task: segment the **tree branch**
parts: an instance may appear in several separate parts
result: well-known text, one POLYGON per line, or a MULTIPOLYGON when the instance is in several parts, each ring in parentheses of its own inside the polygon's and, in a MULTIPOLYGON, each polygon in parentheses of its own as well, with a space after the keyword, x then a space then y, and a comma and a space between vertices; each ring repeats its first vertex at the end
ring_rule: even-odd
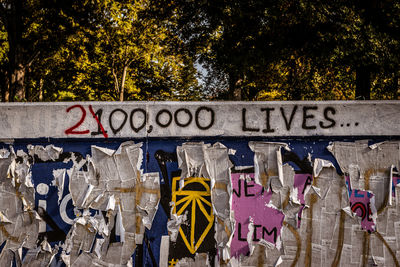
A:
POLYGON ((115 70, 115 55, 113 52, 112 57, 112 72, 115 82, 115 87, 114 85, 116 92, 117 90, 117 94, 119 91, 118 78, 117 74, 115 70))
POLYGON ((30 67, 36 58, 40 55, 40 51, 36 51, 27 62, 25 65, 25 67, 30 67))

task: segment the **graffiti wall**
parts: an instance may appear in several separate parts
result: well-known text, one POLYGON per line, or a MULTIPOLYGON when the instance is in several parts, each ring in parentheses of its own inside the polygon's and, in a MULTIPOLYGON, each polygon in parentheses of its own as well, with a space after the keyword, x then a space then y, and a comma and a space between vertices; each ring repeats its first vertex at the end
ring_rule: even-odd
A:
POLYGON ((277 102, 151 103, 147 102, 105 103, 12 104, 0 106, 0 266, 264 266, 400 266, 400 102, 277 102))

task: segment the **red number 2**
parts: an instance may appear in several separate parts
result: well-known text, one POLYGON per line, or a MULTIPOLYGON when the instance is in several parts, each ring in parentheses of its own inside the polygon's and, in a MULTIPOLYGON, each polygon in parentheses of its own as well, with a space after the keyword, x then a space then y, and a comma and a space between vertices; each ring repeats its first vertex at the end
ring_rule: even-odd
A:
POLYGON ((82 114, 81 119, 74 125, 66 130, 65 129, 65 134, 87 134, 91 131, 87 130, 78 131, 74 129, 78 128, 84 121, 86 116, 86 112, 83 106, 79 105, 74 105, 66 109, 67 114, 71 109, 78 108, 81 110, 82 114))

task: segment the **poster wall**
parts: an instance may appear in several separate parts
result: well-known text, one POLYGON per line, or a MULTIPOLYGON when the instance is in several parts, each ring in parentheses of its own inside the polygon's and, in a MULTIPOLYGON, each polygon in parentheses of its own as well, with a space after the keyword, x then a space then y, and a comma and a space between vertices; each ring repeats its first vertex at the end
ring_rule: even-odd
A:
POLYGON ((95 102, 44 104, 11 104, 0 107, 0 266, 356 266, 399 266, 400 250, 400 116, 400 101, 379 102, 358 102, 237 102, 212 103, 152 102, 103 103, 95 102))

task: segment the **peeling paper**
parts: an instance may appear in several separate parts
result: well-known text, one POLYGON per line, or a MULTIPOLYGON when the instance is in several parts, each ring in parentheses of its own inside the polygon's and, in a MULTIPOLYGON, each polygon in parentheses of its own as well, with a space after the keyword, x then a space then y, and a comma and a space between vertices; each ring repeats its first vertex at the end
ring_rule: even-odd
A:
POLYGON ((30 250, 35 248, 39 230, 39 224, 40 218, 34 209, 35 205, 34 190, 31 178, 31 166, 28 159, 28 155, 19 149, 16 154, 11 145, 10 152, 2 150, 1 154, 3 155, 0 161, 0 218, 2 226, 0 233, 0 243, 5 244, 0 255, 0 266, 6 266, 14 260, 20 263, 21 259, 17 251, 23 247, 30 250), (20 157, 19 161, 16 157, 20 157))
POLYGON ((334 167, 333 163, 327 160, 322 159, 318 158, 317 157, 314 161, 313 166, 313 171, 314 177, 318 177, 321 172, 323 168, 327 168, 334 167))
MULTIPOLYGON (((211 202, 213 214, 215 222, 214 226, 215 230, 215 239, 217 244, 218 254, 224 260, 229 260, 229 253, 224 252, 231 236, 233 235, 233 225, 231 221, 230 209, 231 197, 231 190, 230 169, 232 165, 229 159, 229 154, 233 154, 236 152, 229 149, 220 143, 216 143, 212 145, 201 142, 196 143, 190 142, 181 144, 177 149, 178 166, 182 170, 179 185, 181 191, 184 187, 186 179, 194 179, 190 177, 204 177, 200 179, 210 179, 211 202)), ((177 233, 181 225, 182 221, 177 219, 176 214, 173 214, 172 219, 168 224, 168 228, 170 232, 172 242, 176 242, 177 233)), ((189 225, 195 223, 188 219, 184 221, 189 225)), ((207 229, 210 229, 208 224, 207 229)))
POLYGON ((379 207, 384 205, 385 194, 387 194, 388 204, 390 206, 391 200, 393 177, 389 174, 393 168, 399 164, 399 143, 383 142, 368 146, 367 142, 350 143, 340 142, 335 142, 330 146, 330 150, 334 155, 342 170, 349 174, 346 177, 346 181, 349 192, 349 197, 352 210, 363 218, 361 224, 364 230, 375 231, 375 225, 377 216, 375 202, 379 207))
POLYGON ((189 258, 183 258, 176 262, 175 267, 205 267, 203 266, 211 267, 209 260, 208 254, 204 253, 197 253, 194 258, 195 259, 189 258))
POLYGON ((22 266, 31 266, 33 267, 50 266, 55 256, 58 251, 58 247, 56 246, 53 250, 51 247, 49 243, 45 240, 43 240, 40 245, 36 248, 32 249, 29 250, 25 256, 23 261, 22 262, 22 266))
POLYGON ((17 153, 14 153, 14 151, 11 147, 11 161, 10 165, 8 169, 7 177, 11 178, 14 186, 17 186, 17 184, 22 184, 25 186, 23 187, 19 186, 18 190, 22 193, 29 188, 33 188, 34 187, 32 182, 31 171, 31 164, 29 163, 29 159, 27 154, 23 151, 18 149, 17 153), (22 163, 21 161, 17 161, 17 157, 22 158, 22 163))
POLYGON ((396 195, 395 194, 395 188, 399 183, 400 185, 400 172, 394 170, 397 168, 393 165, 392 165, 390 169, 390 178, 389 182, 388 199, 388 205, 391 206, 393 205, 393 199, 396 195))
POLYGON ((253 243, 253 238, 255 229, 253 219, 252 217, 249 217, 248 230, 247 234, 246 235, 246 239, 248 246, 250 256, 253 255, 255 246, 253 243))
POLYGON ((137 244, 142 244, 145 228, 150 229, 157 209, 160 197, 159 173, 143 173, 140 169, 143 158, 141 147, 142 143, 136 144, 130 141, 122 143, 116 151, 98 146, 92 146, 92 157, 88 157, 85 162, 87 171, 79 169, 75 164, 70 173, 70 189, 72 200, 77 207, 85 209, 83 214, 75 219, 75 222, 68 235, 64 248, 65 253, 63 258, 73 266, 78 266, 90 258, 93 266, 113 266, 117 264, 123 266, 131 266, 131 256, 134 252, 137 244), (110 239, 110 234, 113 230, 118 239, 117 242, 110 239), (93 209, 98 211, 97 215, 91 216, 88 209, 93 209), (101 211, 106 213, 108 223, 106 223, 101 211), (86 253, 79 254, 80 249, 86 253))
MULTIPOLYGON (((268 187, 264 188, 255 182, 255 174, 245 173, 253 166, 237 166, 233 169, 229 158, 230 150, 221 144, 184 143, 180 149, 182 172, 201 175, 201 177, 177 177, 177 192, 180 187, 188 191, 196 187, 185 187, 185 183, 191 179, 204 182, 210 208, 200 198, 196 205, 197 217, 201 201, 210 215, 210 232, 203 244, 211 244, 210 249, 179 259, 171 258, 171 244, 179 240, 180 228, 189 229, 192 221, 198 226, 199 218, 192 219, 189 212, 191 208, 190 203, 183 215, 171 214, 168 228, 170 236, 161 237, 160 265, 193 266, 217 265, 226 266, 291 266, 297 254, 299 238, 301 247, 296 265, 308 263, 313 266, 344 265, 361 266, 363 262, 364 244, 369 244, 367 263, 385 266, 395 266, 394 258, 399 259, 400 221, 400 179, 398 170, 400 159, 400 144, 396 142, 383 142, 371 145, 367 141, 355 142, 333 142, 330 148, 345 176, 340 176, 330 162, 315 158, 312 173, 301 173, 282 161, 280 152, 275 146, 271 146, 271 158, 262 158, 263 152, 258 150, 260 166, 264 165, 265 172, 271 174, 270 168, 277 172, 268 177, 268 187), (267 232, 263 230, 262 222, 283 217, 279 225, 281 230, 274 243, 270 239, 276 233, 266 226, 267 232), (236 240, 239 236, 247 252, 234 254, 236 240), (252 200, 248 208, 233 207, 240 198, 252 200), (252 209, 256 211, 242 220, 238 218, 252 209)), ((91 156, 86 154, 86 160, 73 154, 62 161, 73 165, 70 169, 53 170, 53 184, 58 190, 58 200, 69 201, 67 197, 62 198, 66 172, 70 178, 71 197, 75 205, 74 210, 77 216, 62 247, 61 258, 67 266, 133 266, 131 255, 139 244, 154 246, 158 241, 144 240, 144 230, 152 227, 160 198, 159 173, 144 173, 141 169, 143 154, 140 144, 125 142, 116 150, 93 146, 91 156)), ((46 202, 42 188, 48 185, 31 179, 36 170, 34 164, 43 164, 41 157, 52 161, 52 149, 45 153, 47 147, 36 148, 32 146, 28 154, 22 150, 14 151, 12 145, 9 150, 0 148, 0 221, 1 225, 0 240, 4 247, 0 254, 0 266, 59 266, 57 245, 52 249, 39 225, 46 225, 41 207, 46 202), (42 197, 35 200, 35 190, 42 197)), ((233 157, 235 162, 249 162, 241 154, 233 157)), ((176 198, 171 209, 179 205, 176 198)), ((308 158, 317 156, 309 152, 308 158)), ((196 232, 196 242, 201 233, 196 232)))
POLYGON ((4 213, 0 211, 0 222, 3 223, 13 223, 3 214, 4 213))
POLYGON ((353 212, 350 206, 346 206, 348 207, 344 207, 342 210, 351 217, 354 218, 357 214, 353 212))
POLYGON ((117 215, 116 216, 116 220, 115 231, 116 235, 120 236, 120 242, 124 243, 125 241, 125 230, 124 226, 122 222, 122 214, 120 205, 118 205, 117 215))
POLYGON ((278 260, 275 262, 274 267, 276 267, 282 264, 283 262, 282 258, 283 257, 279 256, 278 260))
POLYGON ((64 188, 64 184, 66 173, 66 169, 55 169, 54 171, 53 169, 53 174, 54 180, 52 181, 52 185, 57 187, 58 191, 58 203, 60 204, 61 199, 62 199, 64 188))
POLYGON ((308 174, 296 174, 295 173, 294 178, 293 188, 290 194, 290 198, 291 202, 292 202, 299 205, 304 205, 305 203, 305 197, 308 193, 311 188, 313 180, 313 179, 312 175, 308 174))
POLYGON ((91 208, 101 210, 106 210, 108 204, 108 200, 111 194, 126 196, 130 194, 130 188, 134 188, 140 175, 140 171, 136 168, 141 162, 142 158, 141 143, 137 144, 130 142, 124 142, 114 155, 114 150, 92 146, 92 158, 88 158, 88 171, 84 172, 73 168, 70 180, 70 191, 75 205, 80 208, 91 208), (87 185, 83 192, 82 178, 87 185))
MULTIPOLYGON (((214 213, 217 218, 215 225, 216 230, 215 237, 219 251, 219 255, 224 254, 222 252, 233 233, 232 224, 230 220, 230 208, 232 187, 231 182, 231 174, 230 170, 233 166, 229 159, 229 151, 225 146, 220 143, 216 143, 211 147, 206 147, 204 153, 206 169, 211 180, 211 201, 214 213)), ((223 260, 227 260, 230 258, 225 255, 225 259, 223 256, 223 260)))
POLYGON ((182 215, 177 215, 174 213, 171 214, 171 218, 167 223, 167 227, 169 234, 170 239, 172 242, 176 242, 180 226, 182 223, 186 223, 187 219, 187 218, 186 214, 182 215))
MULTIPOLYGON (((342 257, 345 262, 350 262, 355 265, 362 264, 364 255, 362 247, 365 241, 365 231, 372 232, 377 231, 392 249, 397 247, 391 240, 396 239, 396 230, 394 221, 400 219, 400 212, 397 200, 393 202, 393 192, 396 196, 396 188, 397 178, 393 170, 397 169, 400 161, 400 144, 397 142, 382 142, 371 145, 366 141, 359 141, 357 142, 334 142, 330 145, 329 149, 337 161, 341 169, 345 174, 345 179, 349 204, 342 209, 346 214, 346 225, 345 240, 342 248, 348 248, 351 252, 350 256, 343 251, 342 257), (349 257, 352 255, 361 255, 357 257, 349 257), (357 222, 352 221, 357 218, 357 222), (396 206, 392 205, 396 202, 396 206), (380 210, 379 215, 377 210, 380 210)), ((393 259, 384 254, 385 247, 381 241, 377 239, 375 235, 370 235, 371 251, 368 251, 370 262, 374 261, 383 266, 393 266, 393 259)))
POLYGON ((161 237, 160 250, 160 256, 159 263, 159 267, 168 267, 168 260, 169 244, 170 240, 168 235, 161 237))
POLYGON ((255 175, 255 179, 256 183, 268 188, 270 183, 270 177, 278 177, 280 182, 283 187, 284 185, 284 181, 282 167, 281 148, 285 148, 286 150, 290 151, 289 146, 285 143, 261 142, 249 142, 249 146, 251 150, 255 153, 254 158, 255 175))
POLYGON ((44 147, 40 145, 32 146, 34 145, 29 145, 27 146, 28 150, 28 154, 32 156, 33 158, 36 154, 36 156, 43 161, 47 161, 51 160, 53 161, 58 159, 63 150, 62 148, 54 146, 55 145, 48 145, 44 147))
MULTIPOLYGON (((316 266, 330 266, 334 260, 335 256, 335 252, 339 241, 339 233, 341 213, 341 209, 349 205, 348 199, 348 195, 343 178, 337 174, 335 168, 329 168, 322 168, 317 177, 312 177, 311 172, 308 176, 310 177, 307 182, 307 174, 294 174, 295 184, 292 189, 295 193, 290 192, 295 195, 299 201, 304 199, 304 204, 298 205, 291 201, 288 202, 283 210, 286 223, 281 234, 282 244, 281 257, 283 266, 290 266, 296 256, 297 247, 296 233, 300 239, 302 247, 300 255, 296 265, 304 265, 306 258, 307 245, 311 246, 310 262, 316 266), (301 197, 300 194, 309 187, 309 191, 301 197), (301 217, 299 218, 297 211, 298 211, 301 206, 301 217)), ((344 237, 349 237, 351 232, 345 232, 344 237)), ((284 175, 290 175, 289 167, 284 175)))
POLYGON ((5 159, 9 158, 10 154, 10 151, 7 149, 0 149, 0 159, 5 159))
MULTIPOLYGON (((155 215, 157 211, 160 198, 160 182, 159 173, 147 173, 141 176, 141 185, 144 189, 144 193, 141 193, 141 197, 136 206, 142 217, 142 223, 147 229, 151 229, 152 223, 155 215)), ((140 192, 140 188, 139 191, 140 192)))
POLYGON ((386 142, 378 142, 380 143, 376 143, 369 146, 370 149, 372 150, 378 148, 380 148, 378 147, 386 142))
POLYGON ((321 193, 321 189, 317 187, 313 186, 311 186, 311 189, 313 189, 313 191, 317 194, 319 198, 322 198, 321 193))
POLYGON ((203 177, 208 178, 209 176, 206 170, 204 159, 204 149, 210 146, 203 143, 203 142, 196 143, 190 142, 181 144, 183 145, 177 147, 178 167, 182 170, 181 175, 181 181, 180 188, 182 188, 183 180, 184 178, 193 177, 203 177))

